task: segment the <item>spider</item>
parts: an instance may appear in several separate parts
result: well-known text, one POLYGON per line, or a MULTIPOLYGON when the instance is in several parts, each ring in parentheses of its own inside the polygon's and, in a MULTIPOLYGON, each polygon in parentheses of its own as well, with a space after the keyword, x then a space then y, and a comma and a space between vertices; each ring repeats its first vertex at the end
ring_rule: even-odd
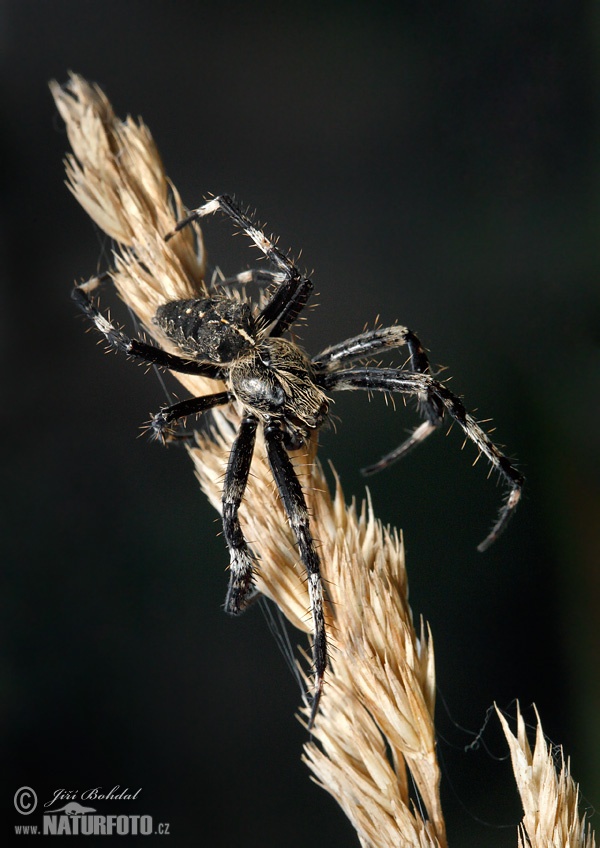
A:
POLYGON ((77 285, 73 291, 74 300, 112 347, 134 358, 182 373, 190 373, 225 382, 226 390, 185 400, 161 409, 150 421, 151 434, 164 442, 177 436, 171 425, 182 419, 237 400, 242 412, 239 428, 229 456, 222 492, 223 531, 230 558, 229 584, 225 602, 225 611, 235 616, 245 610, 259 594, 254 582, 255 560, 241 529, 238 513, 248 479, 258 426, 262 427, 269 464, 306 573, 312 619, 314 682, 309 729, 316 717, 328 661, 323 589, 319 555, 313 539, 305 497, 288 452, 303 446, 327 419, 330 392, 361 389, 416 397, 422 422, 400 446, 363 471, 369 474, 390 466, 436 430, 447 416, 457 423, 510 488, 493 528, 477 549, 486 550, 504 530, 520 499, 524 479, 467 411, 459 398, 432 376, 427 356, 416 334, 400 325, 373 329, 331 346, 312 358, 285 336, 309 300, 313 286, 287 255, 277 248, 228 195, 211 198, 180 221, 164 239, 169 240, 190 223, 220 211, 230 218, 254 243, 273 265, 273 270, 244 272, 235 279, 270 281, 272 288, 262 308, 215 291, 208 297, 167 302, 159 307, 153 321, 181 353, 173 354, 135 338, 129 338, 100 312, 88 293, 92 283, 77 285), (408 351, 407 368, 373 367, 364 362, 403 345, 408 351))

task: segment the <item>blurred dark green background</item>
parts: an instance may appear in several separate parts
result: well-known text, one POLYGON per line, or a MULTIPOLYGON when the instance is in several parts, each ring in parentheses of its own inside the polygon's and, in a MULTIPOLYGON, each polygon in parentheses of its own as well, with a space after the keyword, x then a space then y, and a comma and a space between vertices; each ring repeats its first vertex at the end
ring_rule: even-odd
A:
MULTIPOLYGON (((293 716, 299 699, 295 685, 258 610, 232 622, 222 613, 227 557, 215 515, 199 491, 184 452, 164 451, 138 437, 138 426, 165 401, 158 379, 116 356, 104 357, 68 299, 71 283, 108 266, 111 246, 64 189, 62 161, 68 142, 46 86, 72 69, 103 85, 119 114, 142 115, 153 131, 170 175, 191 207, 209 192, 235 192, 313 270, 320 304, 301 334, 309 352, 360 331, 366 322, 399 320, 416 331, 479 417, 494 416, 499 441, 518 459, 528 481, 524 503, 506 536, 485 556, 476 552, 502 496, 457 432, 431 439, 418 453, 369 483, 377 513, 405 530, 413 611, 429 620, 434 635, 440 696, 438 715, 444 803, 451 845, 514 846, 520 812, 504 744, 492 720, 477 751, 464 752, 494 701, 511 713, 518 698, 531 721, 535 701, 550 739, 564 745, 590 811, 600 804, 599 441, 599 119, 598 6, 571 2, 240 4, 7 0, 0 6, 2 211, 1 276, 2 425, 4 500, 2 511, 2 766, 7 835, 23 820, 11 807, 14 790, 27 783, 46 801, 57 788, 143 787, 134 810, 171 823, 172 845, 345 846, 357 844, 351 828, 330 798, 311 783, 299 757, 305 734, 293 716)), ((358 394, 336 397, 337 433, 323 433, 321 457, 339 469, 348 498, 365 493, 359 468, 396 444, 415 417, 358 394)), ((211 264, 233 273, 257 257, 217 221, 206 230, 211 264)))

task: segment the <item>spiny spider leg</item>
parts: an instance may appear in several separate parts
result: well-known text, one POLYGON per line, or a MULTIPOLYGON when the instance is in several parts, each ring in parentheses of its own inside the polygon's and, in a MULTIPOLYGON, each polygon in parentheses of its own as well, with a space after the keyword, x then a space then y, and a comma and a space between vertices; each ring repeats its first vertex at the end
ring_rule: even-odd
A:
POLYGON ((165 236, 165 240, 169 240, 178 232, 194 221, 219 211, 229 216, 255 244, 269 260, 273 262, 283 274, 283 278, 269 301, 256 319, 257 329, 260 335, 280 336, 292 325, 309 299, 313 286, 311 281, 303 277, 292 261, 244 214, 228 195, 220 195, 208 201, 177 223, 174 229, 165 236))
POLYGON ((149 427, 153 438, 164 443, 177 435, 170 429, 168 425, 187 416, 199 414, 217 406, 229 403, 233 398, 229 391, 223 392, 187 399, 170 406, 164 407, 152 417, 149 427))
POLYGON ((307 303, 313 290, 313 282, 305 277, 292 280, 276 289, 270 302, 266 305, 257 318, 257 327, 262 333, 271 337, 278 337, 282 335, 292 326, 307 303))
POLYGON ((278 266, 289 278, 298 274, 297 270, 293 264, 253 223, 239 208, 232 198, 224 194, 213 198, 194 210, 187 216, 178 222, 173 230, 166 234, 165 241, 169 240, 178 232, 193 222, 216 212, 221 211, 233 220, 266 256, 278 266))
POLYGON ((467 413, 461 400, 440 383, 427 374, 415 373, 390 369, 367 368, 334 372, 319 376, 319 384, 322 388, 330 390, 347 390, 360 389, 378 391, 398 392, 405 395, 419 395, 424 394, 439 401, 450 417, 457 421, 467 436, 488 459, 494 470, 497 470, 510 486, 508 495, 500 510, 499 516, 490 533, 478 547, 479 552, 485 551, 504 530, 520 500, 524 478, 501 452, 482 429, 475 419, 467 413))
POLYGON ((252 268, 238 273, 231 277, 217 278, 212 285, 223 286, 259 284, 265 283, 270 284, 274 283, 279 284, 285 281, 286 275, 281 272, 252 268))
POLYGON ((319 370, 333 371, 342 365, 347 366, 356 361, 370 358, 406 345, 409 351, 411 369, 420 372, 426 371, 430 366, 424 350, 417 336, 408 328, 398 325, 388 327, 375 328, 331 346, 322 351, 312 359, 313 365, 319 370))
POLYGON ((308 728, 312 728, 317 713, 323 686, 328 657, 324 611, 324 599, 319 556, 311 532, 308 511, 302 488, 283 442, 283 433, 277 421, 271 419, 264 427, 266 449, 271 469, 290 525, 297 541, 301 559, 307 573, 310 604, 313 621, 313 657, 315 680, 315 687, 308 728))
MULTIPOLYGON (((302 279, 295 292, 290 293, 288 285, 282 290, 276 289, 268 305, 270 309, 262 312, 257 319, 257 331, 264 335, 274 337, 283 335, 295 321, 307 302, 312 291, 313 286, 310 280, 302 279), (271 315, 278 316, 276 322, 272 320, 271 315)), ((219 284, 223 286, 271 283, 281 286, 289 278, 283 272, 249 269, 239 273, 233 277, 220 280, 219 284)))
POLYGON ((230 452, 222 494, 222 514, 224 535, 230 556, 230 572, 229 585, 225 602, 225 611, 233 616, 243 612, 259 595, 253 581, 254 558, 249 549, 240 526, 238 513, 247 483, 254 449, 257 424, 257 417, 249 414, 242 419, 237 435, 230 452))
POLYGON ((414 429, 410 434, 408 438, 396 448, 382 457, 376 462, 362 468, 361 473, 366 476, 372 475, 385 469, 400 459, 408 454, 411 450, 419 445, 438 428, 443 418, 439 417, 435 422, 429 420, 425 421, 414 429))
POLYGON ((158 365, 180 373, 189 373, 220 380, 223 376, 223 370, 217 365, 189 360, 174 354, 169 353, 159 348, 136 339, 132 339, 112 324, 98 309, 87 292, 94 289, 98 283, 98 278, 93 278, 85 283, 75 286, 72 291, 72 298, 87 317, 91 320, 95 327, 106 339, 111 347, 128 355, 149 363, 158 365))
MULTIPOLYGON (((355 361, 376 356, 404 345, 408 346, 410 370, 419 373, 430 374, 430 365, 425 351, 416 335, 408 328, 398 325, 390 327, 377 328, 327 348, 311 360, 318 371, 333 371, 341 365, 347 366, 355 361)), ((439 399, 421 393, 418 397, 419 412, 426 420, 414 430, 403 443, 376 463, 362 469, 362 473, 368 475, 379 471, 396 461, 422 442, 439 427, 443 419, 444 409, 439 399)))

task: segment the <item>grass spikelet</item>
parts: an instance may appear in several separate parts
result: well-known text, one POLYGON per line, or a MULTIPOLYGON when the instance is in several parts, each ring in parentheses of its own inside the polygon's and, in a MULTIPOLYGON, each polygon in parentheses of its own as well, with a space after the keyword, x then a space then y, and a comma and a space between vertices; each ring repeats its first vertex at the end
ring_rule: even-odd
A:
POLYGON ((546 742, 539 716, 536 709, 537 726, 533 752, 527 738, 525 723, 519 708, 517 712, 517 734, 513 734, 505 717, 496 709, 509 746, 513 769, 524 812, 519 831, 519 848, 546 848, 550 846, 564 846, 570 848, 596 848, 595 836, 585 817, 579 814, 580 789, 571 776, 569 760, 565 760, 562 748, 556 748, 546 742))

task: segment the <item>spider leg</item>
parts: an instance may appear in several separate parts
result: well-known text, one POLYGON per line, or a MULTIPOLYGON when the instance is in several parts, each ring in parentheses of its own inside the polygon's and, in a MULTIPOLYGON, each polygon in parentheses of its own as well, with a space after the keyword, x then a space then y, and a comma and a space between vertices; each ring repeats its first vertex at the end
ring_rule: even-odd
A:
POLYGON ((259 332, 272 337, 278 337, 282 335, 292 326, 307 303, 313 290, 313 284, 311 280, 299 276, 287 281, 276 289, 270 300, 259 314, 256 323, 259 332))
MULTIPOLYGON (((425 351, 416 335, 408 328, 398 325, 390 327, 377 328, 329 347, 313 358, 312 362, 318 373, 333 371, 341 366, 347 366, 358 360, 373 357, 405 345, 408 347, 410 370, 419 373, 430 374, 430 365, 425 351)), ((417 394, 419 412, 426 420, 414 430, 406 440, 398 447, 374 464, 362 469, 362 473, 368 475, 378 472, 404 456, 437 429, 443 421, 444 408, 440 400, 425 393, 417 394)))
POLYGON ((268 238, 237 205, 228 195, 220 195, 206 202, 177 223, 174 229, 165 236, 165 240, 169 240, 178 232, 193 222, 218 211, 222 212, 232 219, 278 269, 282 276, 279 285, 264 308, 258 315, 256 325, 259 332, 263 335, 280 336, 292 325, 309 299, 313 286, 311 281, 301 275, 299 271, 289 257, 277 248, 273 241, 268 238))
POLYGON ((328 660, 324 607, 323 589, 320 566, 320 561, 310 529, 308 510, 301 486, 283 442, 283 433, 277 421, 271 420, 264 426, 265 442, 270 466, 289 522, 297 541, 301 560, 307 572, 310 603, 313 622, 313 658, 315 678, 315 689, 312 702, 309 729, 313 726, 317 713, 324 682, 324 676, 328 660))
POLYGON ((282 272, 272 271, 256 268, 252 268, 241 272, 231 277, 222 278, 217 280, 213 284, 224 286, 259 284, 279 284, 285 281, 286 277, 282 272))
POLYGON ((223 530, 230 557, 230 572, 229 585, 225 602, 225 611, 232 615, 240 614, 259 596, 253 580, 254 566, 254 558, 249 549, 240 526, 238 513, 247 483, 255 443, 257 419, 254 415, 246 415, 242 420, 238 433, 230 452, 225 478, 222 496, 222 510, 223 530))
MULTIPOLYGON (((258 318, 258 328, 262 335, 280 336, 293 324, 305 304, 312 289, 311 281, 304 281, 283 312, 280 303, 281 297, 286 298, 288 290, 286 286, 282 295, 278 297, 275 304, 270 301, 270 311, 258 318), (270 312, 276 315, 281 312, 275 324, 269 319, 270 312)), ((219 280, 218 285, 223 287, 254 284, 274 284, 278 286, 286 282, 287 278, 282 271, 271 271, 254 268, 239 273, 231 277, 219 280)), ((262 303, 267 298, 269 293, 266 289, 262 289, 261 296, 262 303)))
POLYGON ((361 469, 361 473, 366 476, 380 472, 408 454, 414 448, 420 444, 440 426, 441 417, 436 421, 429 420, 425 421, 413 430, 407 439, 396 448, 383 456, 376 462, 361 469))
POLYGON ((326 348, 312 359, 313 365, 320 371, 332 371, 342 366, 347 366, 356 361, 370 358, 400 347, 406 345, 409 351, 411 370, 425 373, 429 368, 429 363, 425 352, 417 336, 408 328, 398 325, 383 327, 373 329, 326 348))
POLYGON ((180 373, 189 373, 208 377, 214 379, 221 379, 223 375, 222 369, 212 364, 196 362, 165 351, 158 347, 148 344, 137 339, 131 339, 114 325, 99 310, 88 293, 99 283, 98 278, 93 278, 85 283, 75 286, 72 291, 72 298, 97 329, 104 336, 111 347, 128 355, 146 362, 158 365, 180 373))
POLYGON ((467 436, 486 457, 494 470, 498 471, 509 486, 509 492, 502 506, 498 517, 489 534, 478 547, 479 552, 486 550, 502 533, 520 501, 524 479, 522 475, 501 452, 471 415, 467 413, 461 400, 444 386, 428 374, 415 373, 390 369, 367 368, 363 369, 337 371, 321 376, 320 384, 323 388, 333 390, 350 390, 359 389, 377 391, 397 392, 406 395, 417 395, 426 394, 428 398, 434 398, 440 403, 447 414, 459 424, 467 436))
POLYGON ((164 407, 152 417, 149 427, 153 439, 165 442, 177 438, 177 434, 169 428, 169 424, 191 415, 199 414, 214 407, 228 403, 232 400, 231 394, 227 391, 188 399, 173 405, 164 407))

